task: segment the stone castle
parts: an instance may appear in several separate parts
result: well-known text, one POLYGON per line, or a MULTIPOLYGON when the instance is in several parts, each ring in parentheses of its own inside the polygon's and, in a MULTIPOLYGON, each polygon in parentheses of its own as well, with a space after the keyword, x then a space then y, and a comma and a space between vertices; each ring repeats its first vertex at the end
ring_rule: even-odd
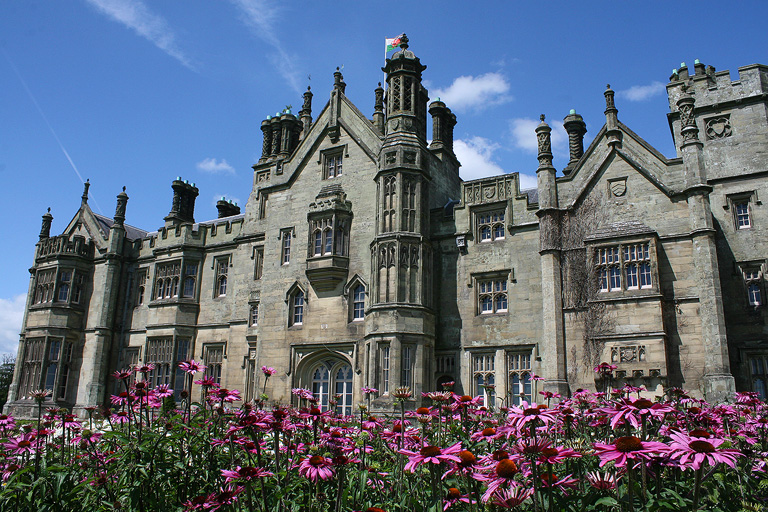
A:
POLYGON ((553 167, 549 127, 543 117, 538 127, 538 188, 521 191, 517 172, 466 182, 460 179, 452 142, 456 115, 440 100, 430 102, 422 81, 423 65, 404 40, 402 47, 385 63, 386 88, 376 87, 371 119, 347 99, 342 74, 337 70, 329 100, 314 118, 309 89, 297 117, 288 110, 262 121, 263 155, 253 167, 253 186, 244 212, 226 199, 218 203, 219 219, 195 222, 196 186, 180 178, 173 181, 173 202, 161 228, 149 232, 125 224, 128 195, 121 191, 113 219, 93 213, 88 204, 88 182, 79 209, 60 236, 50 236, 51 214, 46 212, 36 251, 9 406, 14 415, 31 415, 31 391, 48 388, 51 403, 76 409, 105 403, 117 389, 111 374, 118 369, 152 362, 151 384, 182 388, 181 360, 204 360, 207 375, 225 387, 243 390, 244 399, 258 398, 264 385, 263 364, 279 371, 266 382, 266 393, 275 401, 291 403, 291 388, 309 388, 323 405, 348 414, 363 398, 361 387, 374 387, 373 409, 391 409, 394 389, 409 385, 418 404, 422 394, 453 380, 457 391, 499 406, 540 399, 542 390, 566 395, 578 388, 602 389, 606 382, 592 369, 603 360, 617 366, 609 385, 644 385, 653 395, 672 385, 713 401, 728 399, 734 390, 754 390, 765 398, 768 361, 765 282, 768 217, 760 198, 768 193, 768 66, 739 67, 739 80, 700 63, 676 69, 667 86, 670 109, 667 117, 678 155, 665 157, 619 120, 611 87, 605 91, 605 123, 584 150, 584 119, 572 110, 563 123, 569 137, 570 161, 560 172, 553 167))

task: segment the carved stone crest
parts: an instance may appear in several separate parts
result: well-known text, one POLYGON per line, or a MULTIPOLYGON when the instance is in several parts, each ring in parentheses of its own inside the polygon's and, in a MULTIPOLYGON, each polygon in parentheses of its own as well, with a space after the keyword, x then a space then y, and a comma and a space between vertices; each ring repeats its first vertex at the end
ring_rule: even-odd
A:
POLYGON ((621 179, 610 180, 608 184, 610 192, 611 192, 612 196, 617 197, 623 197, 626 193, 627 188, 626 185, 627 178, 619 178, 621 179))
POLYGON ((720 116, 706 120, 706 133, 708 139, 719 139, 731 136, 731 128, 729 116, 720 116))

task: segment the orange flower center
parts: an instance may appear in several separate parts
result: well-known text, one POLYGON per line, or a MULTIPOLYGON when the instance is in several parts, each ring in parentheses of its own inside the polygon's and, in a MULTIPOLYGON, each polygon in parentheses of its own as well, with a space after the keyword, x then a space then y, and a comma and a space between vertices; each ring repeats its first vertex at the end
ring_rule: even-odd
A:
POLYGON ((496 434, 496 429, 491 427, 487 427, 489 428, 485 428, 482 432, 482 435, 486 437, 492 436, 496 434))
POLYGON ((707 438, 711 437, 710 433, 704 430, 700 429, 696 429, 692 431, 688 434, 692 437, 707 438))
POLYGON ((464 395, 459 398, 460 402, 470 402, 472 401, 472 397, 468 395, 464 395))
POLYGON ((497 461, 499 461, 504 460, 509 458, 509 453, 503 450, 497 450, 493 452, 492 458, 497 461))
POLYGON ((310 457, 309 461, 310 465, 314 466, 318 466, 324 463, 325 462, 325 458, 321 456, 317 455, 310 457))
POLYGON ((615 444, 617 450, 624 453, 627 453, 642 450, 642 443, 639 438, 632 436, 626 436, 618 438, 615 444))
POLYGON ((463 465, 471 465, 475 463, 476 462, 476 458, 473 453, 467 450, 463 450, 459 453, 459 457, 461 460, 463 465))
POLYGON ((423 407, 421 407, 416 410, 416 412, 417 414, 422 415, 426 415, 430 414, 430 412, 429 408, 423 407))
POLYGON ((526 416, 537 416, 541 413, 540 409, 536 408, 528 408, 523 411, 523 415, 526 416))
POLYGON ((441 454, 441 450, 439 447, 433 446, 426 446, 422 448, 421 448, 419 454, 425 457, 434 457, 441 454))
POLYGON ((18 445, 20 448, 25 448, 31 446, 31 445, 30 441, 26 440, 23 440, 19 442, 18 445))
POLYGON ((457 499, 461 497, 461 493, 459 489, 453 487, 448 489, 448 499, 457 499))
POLYGON ((542 450, 542 455, 546 457, 553 457, 557 456, 559 452, 556 448, 550 447, 542 450))
POLYGON ((394 433, 398 433, 402 432, 402 426, 399 424, 397 424, 393 426, 392 430, 394 433))
POLYGON ((633 403, 633 406, 639 409, 648 409, 652 407, 653 403, 649 400, 644 398, 640 398, 633 403))
POLYGON ((499 477, 504 478, 513 478, 517 474, 518 470, 517 465, 513 461, 508 459, 503 460, 499 461, 496 467, 496 472, 499 477))
POLYGON ((695 440, 689 443, 690 448, 699 453, 712 453, 716 451, 716 448, 710 443, 706 441, 700 440, 695 440))

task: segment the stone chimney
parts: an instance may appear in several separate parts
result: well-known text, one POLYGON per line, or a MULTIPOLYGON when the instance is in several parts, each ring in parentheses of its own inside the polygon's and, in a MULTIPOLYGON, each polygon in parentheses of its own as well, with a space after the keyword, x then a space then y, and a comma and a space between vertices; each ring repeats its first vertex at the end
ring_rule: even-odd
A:
POLYGON ((343 80, 343 76, 338 66, 334 74, 334 90, 339 91, 343 94, 345 94, 346 83, 343 80))
POLYGON ((221 197, 221 199, 217 202, 216 207, 218 211, 218 218, 223 218, 232 216, 240 214, 241 211, 239 206, 235 203, 231 201, 227 201, 225 197, 221 197))
POLYGON ((42 225, 39 237, 40 242, 41 241, 50 237, 50 231, 53 218, 50 212, 52 208, 48 207, 47 211, 42 217, 42 225))
POLYGON ((446 105, 438 98, 429 105, 429 112, 432 117, 433 123, 432 135, 433 139, 429 149, 435 149, 439 147, 443 147, 453 154, 453 140, 454 128, 456 124, 456 117, 446 105))
POLYGON ((172 184, 172 188, 174 192, 172 208, 169 214, 164 220, 173 224, 190 223, 194 223, 194 212, 195 200, 199 193, 199 191, 195 184, 177 177, 172 184))
POLYGON ((615 106, 614 98, 615 92, 611 89, 610 84, 607 84, 604 94, 606 103, 606 109, 604 113, 606 116, 606 133, 608 140, 608 144, 612 147, 616 146, 621 147, 622 133, 618 126, 618 118, 617 116, 618 110, 615 106))
POLYGON ((572 109, 569 114, 564 119, 564 128, 568 134, 569 140, 569 145, 570 159, 567 165, 563 170, 564 175, 569 175, 584 152, 583 142, 584 136, 587 131, 586 124, 583 120, 582 116, 578 114, 572 109))
POLYGON ((89 180, 88 178, 84 184, 84 189, 83 193, 81 197, 81 207, 86 205, 88 200, 88 193, 90 185, 89 180))

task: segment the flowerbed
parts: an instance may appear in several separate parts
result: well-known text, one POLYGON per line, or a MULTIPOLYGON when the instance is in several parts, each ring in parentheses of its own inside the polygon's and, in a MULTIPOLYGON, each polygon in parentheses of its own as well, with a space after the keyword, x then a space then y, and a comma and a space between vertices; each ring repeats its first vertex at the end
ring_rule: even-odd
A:
MULTIPOLYGON (((46 392, 38 392, 39 420, 24 424, 0 415, 0 435, 3 439, 0 510, 133 510, 140 511, 205 510, 377 512, 436 510, 481 511, 512 509, 531 511, 663 510, 762 511, 768 500, 767 459, 768 407, 753 394, 738 394, 735 403, 711 405, 690 398, 681 390, 670 389, 664 401, 641 398, 639 388, 625 387, 609 394, 578 391, 569 400, 543 393, 541 405, 523 403, 498 410, 485 409, 477 398, 440 391, 424 394, 432 406, 405 412, 411 390, 400 388, 393 393, 397 413, 390 416, 371 414, 367 402, 359 405, 359 414, 345 417, 319 409, 310 391, 294 389, 300 408, 266 404, 266 400, 240 405, 238 391, 218 388, 210 378, 200 380, 204 401, 177 409, 166 386, 148 390, 144 380, 151 367, 115 373, 125 390, 112 398, 112 409, 88 408, 90 418, 82 422, 65 410, 42 410, 46 392)), ((189 375, 186 386, 203 367, 194 361, 180 365, 189 375)), ((364 396, 371 397, 377 390, 363 388, 364 396)), ((275 371, 264 367, 266 379, 275 371)))

